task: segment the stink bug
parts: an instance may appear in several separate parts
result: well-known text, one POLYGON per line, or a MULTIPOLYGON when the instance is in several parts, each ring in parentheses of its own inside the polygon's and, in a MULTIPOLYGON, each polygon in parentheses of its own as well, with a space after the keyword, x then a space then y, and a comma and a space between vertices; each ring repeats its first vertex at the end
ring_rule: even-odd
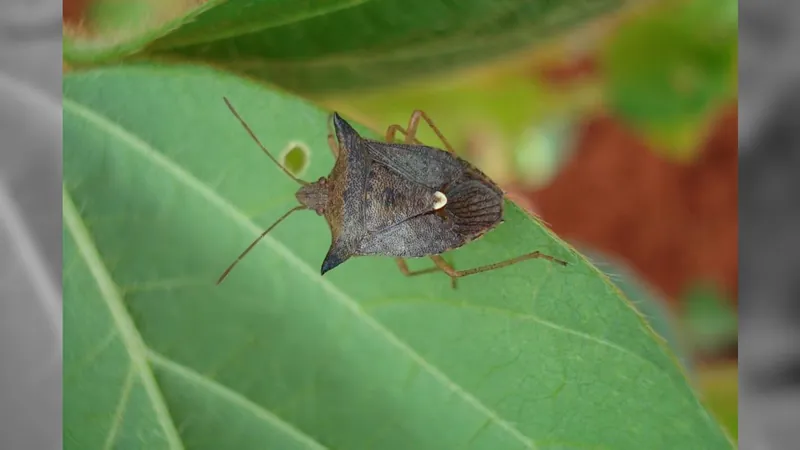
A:
POLYGON ((412 276, 441 271, 450 277, 454 289, 457 278, 504 267, 526 260, 540 258, 566 266, 566 262, 537 251, 499 262, 466 270, 456 270, 440 256, 444 252, 458 248, 480 237, 503 222, 504 192, 481 171, 456 155, 452 147, 427 115, 419 109, 413 113, 406 129, 394 124, 387 129, 385 142, 364 138, 335 111, 328 122, 328 144, 337 161, 329 175, 311 183, 299 179, 293 175, 270 154, 226 98, 225 102, 244 128, 269 158, 301 186, 295 195, 300 204, 287 212, 261 234, 223 273, 217 283, 222 282, 234 266, 274 227, 293 212, 309 208, 324 217, 331 231, 331 245, 321 267, 321 276, 354 256, 381 255, 394 257, 402 274, 412 276), (415 138, 421 120, 425 120, 445 145, 446 151, 424 145, 415 138), (404 258, 431 257, 436 267, 410 272, 404 258), (403 143, 395 143, 397 132, 405 136, 403 143))

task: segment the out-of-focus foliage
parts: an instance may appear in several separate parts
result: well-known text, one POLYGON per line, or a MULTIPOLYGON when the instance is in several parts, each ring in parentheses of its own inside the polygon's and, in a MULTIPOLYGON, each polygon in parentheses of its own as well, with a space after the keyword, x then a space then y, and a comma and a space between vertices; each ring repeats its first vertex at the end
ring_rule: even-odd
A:
POLYGON ((737 3, 732 0, 698 0, 655 7, 651 13, 625 22, 615 32, 604 48, 601 57, 608 103, 614 112, 644 132, 664 155, 681 159, 690 158, 695 148, 705 136, 711 113, 723 102, 731 99, 731 89, 736 75, 735 64, 738 39, 737 32, 737 3))
POLYGON ((606 111, 623 120, 662 156, 677 161, 690 162, 703 142, 720 107, 737 98, 736 65, 738 12, 735 0, 666 0, 622 14, 615 20, 604 21, 554 40, 501 66, 489 67, 457 77, 431 79, 427 82, 338 97, 327 97, 322 100, 361 118, 362 122, 378 127, 406 121, 411 109, 423 109, 430 113, 449 137, 466 144, 487 130, 498 134, 497 147, 486 150, 493 158, 489 172, 502 180, 516 180, 525 184, 540 185, 552 177, 562 157, 537 157, 537 166, 519 170, 519 161, 531 162, 529 155, 518 155, 534 146, 541 148, 544 136, 548 153, 554 147, 568 155, 572 141, 552 137, 553 123, 573 123, 597 112, 606 111), (554 66, 573 64, 577 58, 591 60, 595 69, 554 81, 542 75, 554 66))
POLYGON ((738 365, 734 362, 721 363, 708 367, 699 368, 699 382, 706 405, 731 435, 733 439, 738 439, 738 365))
POLYGON ((121 2, 113 0, 97 0, 83 28, 70 28, 65 39, 65 57, 77 63, 104 64, 114 61, 138 59, 179 61, 210 65, 305 95, 355 91, 365 88, 391 88, 394 84, 428 75, 448 73, 457 68, 474 67, 535 45, 547 38, 564 34, 579 25, 636 0, 571 0, 549 1, 505 0, 501 1, 463 0, 456 2, 437 0, 316 0, 297 2, 282 0, 210 1, 198 6, 183 0, 160 2, 121 2))
POLYGON ((688 291, 681 303, 683 307, 681 320, 685 328, 685 332, 689 338, 694 351, 705 354, 713 354, 733 345, 738 341, 738 320, 737 313, 729 300, 725 299, 711 284, 698 284, 688 291))

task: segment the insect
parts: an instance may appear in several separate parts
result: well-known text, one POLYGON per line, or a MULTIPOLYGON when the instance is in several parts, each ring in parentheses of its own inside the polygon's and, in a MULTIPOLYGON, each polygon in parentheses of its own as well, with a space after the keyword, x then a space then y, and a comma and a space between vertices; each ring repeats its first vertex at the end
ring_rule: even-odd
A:
POLYGON ((298 179, 273 157, 226 98, 228 108, 266 155, 293 180, 301 185, 295 195, 300 204, 288 211, 256 238, 223 273, 216 284, 221 283, 237 263, 267 234, 278 224, 295 211, 309 209, 326 218, 331 234, 331 245, 321 265, 321 276, 355 256, 378 255, 394 257, 401 273, 406 276, 414 276, 441 271, 450 277, 452 288, 456 287, 457 278, 505 267, 530 259, 540 258, 565 266, 566 262, 536 251, 503 261, 465 270, 457 270, 442 258, 441 253, 461 247, 479 238, 503 222, 504 192, 481 171, 456 155, 452 147, 427 114, 419 110, 413 113, 405 130, 399 125, 392 125, 386 130, 385 142, 364 138, 335 111, 328 120, 328 144, 336 159, 330 174, 312 183, 298 179), (425 121, 444 144, 447 151, 424 145, 415 138, 421 120, 425 121), (435 267, 414 271, 409 270, 405 258, 430 257, 435 267), (405 136, 403 143, 395 143, 398 132, 405 136))

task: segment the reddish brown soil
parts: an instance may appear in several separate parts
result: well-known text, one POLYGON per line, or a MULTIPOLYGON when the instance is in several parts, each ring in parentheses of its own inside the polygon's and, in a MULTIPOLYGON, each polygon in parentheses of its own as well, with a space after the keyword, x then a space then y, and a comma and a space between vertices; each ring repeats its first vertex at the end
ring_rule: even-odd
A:
POLYGON ((698 279, 712 281, 735 301, 738 292, 737 113, 735 105, 724 110, 698 161, 690 165, 670 162, 660 157, 617 121, 607 117, 592 118, 584 128, 575 156, 551 185, 537 192, 527 193, 539 215, 552 226, 553 230, 566 239, 574 239, 604 252, 623 257, 652 283, 674 299, 698 279))
POLYGON ((91 2, 91 0, 63 0, 62 5, 62 17, 63 23, 67 25, 76 26, 81 23, 84 12, 91 2))

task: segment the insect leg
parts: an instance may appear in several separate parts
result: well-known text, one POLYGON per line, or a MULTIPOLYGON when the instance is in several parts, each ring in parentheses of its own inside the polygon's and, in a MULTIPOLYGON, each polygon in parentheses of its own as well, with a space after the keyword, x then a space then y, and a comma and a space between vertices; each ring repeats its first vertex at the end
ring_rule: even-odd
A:
POLYGON ((415 110, 410 117, 406 135, 412 138, 415 138, 420 119, 425 120, 431 129, 432 129, 442 142, 447 150, 452 153, 456 153, 453 148, 443 134, 434 123, 430 117, 422 110, 415 110))
POLYGON ((413 143, 419 145, 423 145, 420 141, 413 137, 409 137, 407 131, 399 125, 395 125, 388 127, 385 138, 386 141, 391 143, 395 142, 395 137, 398 132, 406 136, 405 143, 413 143))
POLYGON ((447 274, 451 280, 451 285, 454 290, 456 287, 456 281, 459 276, 457 272, 450 263, 445 260, 439 255, 431 255, 430 257, 437 267, 447 274))
POLYGON ((338 144, 335 138, 332 121, 333 115, 334 114, 330 114, 327 123, 328 134, 327 137, 329 147, 334 156, 334 157, 338 158, 339 151, 338 144))
POLYGON ((438 136, 448 151, 452 153, 456 153, 453 148, 446 139, 438 128, 434 124, 427 114, 420 110, 416 110, 412 113, 407 130, 401 127, 402 126, 396 124, 388 127, 385 138, 387 142, 395 142, 395 137, 398 132, 406 136, 405 143, 412 143, 420 145, 424 145, 416 138, 416 134, 420 119, 424 119, 438 136))
MULTIPOLYGON (((387 142, 395 142, 395 137, 398 132, 406 136, 405 141, 406 144, 411 143, 422 144, 415 136, 416 131, 420 117, 424 117, 429 123, 451 153, 454 153, 453 149, 440 133, 438 129, 434 127, 432 121, 420 110, 416 110, 412 115, 409 124, 409 131, 407 131, 399 125, 395 124, 388 127, 385 138, 387 142)), ((437 268, 421 270, 416 272, 410 273, 405 262, 401 258, 397 258, 398 266, 405 276, 409 276, 426 273, 430 273, 438 270, 437 268)), ((457 288, 455 278, 451 278, 453 289, 457 288)))
POLYGON ((439 267, 435 267, 413 271, 408 268, 407 264, 403 258, 395 258, 397 264, 399 269, 404 276, 414 276, 419 275, 441 271, 439 267))
POLYGON ((526 260, 539 258, 548 260, 552 262, 564 266, 568 264, 564 261, 542 253, 538 251, 527 254, 496 263, 491 264, 470 269, 457 271, 439 255, 433 255, 430 257, 439 268, 450 276, 452 280, 461 277, 506 267, 526 260))

